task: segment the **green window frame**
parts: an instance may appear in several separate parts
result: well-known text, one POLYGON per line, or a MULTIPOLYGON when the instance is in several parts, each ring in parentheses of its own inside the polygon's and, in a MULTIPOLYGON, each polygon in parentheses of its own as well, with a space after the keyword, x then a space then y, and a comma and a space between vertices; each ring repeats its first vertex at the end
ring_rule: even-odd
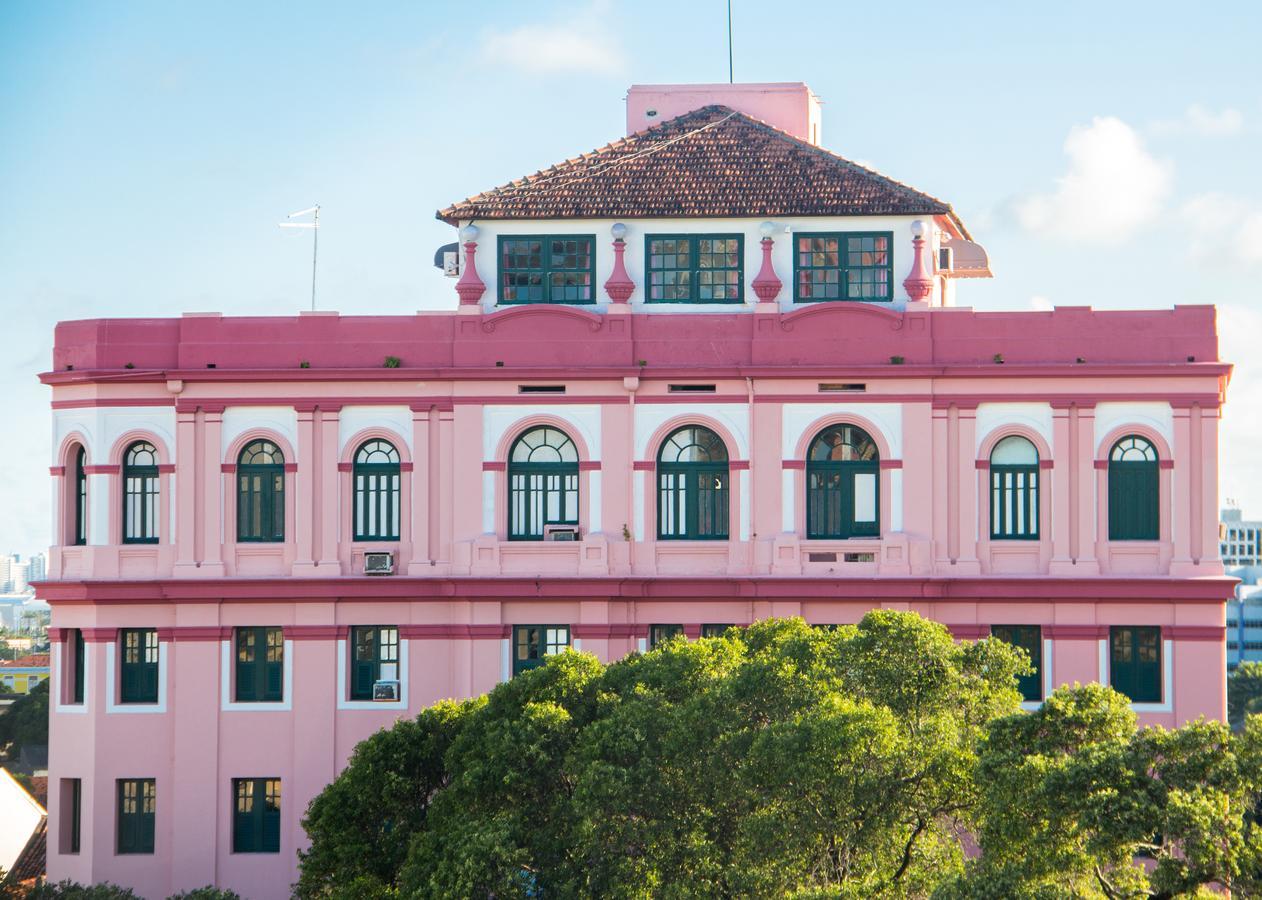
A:
POLYGON ((86 648, 82 630, 77 628, 71 630, 70 641, 73 667, 72 680, 71 703, 77 705, 83 704, 85 697, 85 682, 86 648))
POLYGON ((131 444, 124 453, 122 476, 124 488, 122 510, 123 517, 122 540, 125 544, 159 543, 160 502, 159 457, 155 446, 146 441, 138 441, 131 444))
POLYGON ((1108 513, 1109 541, 1157 541, 1160 535, 1160 508, 1159 457, 1153 443, 1140 435, 1128 435, 1119 439, 1111 448, 1108 461, 1108 513))
POLYGON ((397 449, 388 441, 381 439, 369 439, 357 449, 352 466, 353 490, 352 505, 353 541, 399 541, 401 464, 397 449))
POLYGON ((695 303, 718 304, 742 303, 744 299, 744 235, 737 233, 724 234, 649 234, 645 236, 645 303, 695 303))
POLYGON ((285 540, 285 474, 283 454, 275 444, 266 440, 256 440, 244 447, 238 456, 236 472, 237 488, 237 542, 275 543, 285 540))
POLYGON ((1112 626, 1110 630, 1109 678, 1112 687, 1129 698, 1134 703, 1158 703, 1162 701, 1163 687, 1161 627, 1157 626, 1112 626))
POLYGON ((726 631, 735 626, 731 623, 706 623, 701 626, 701 638, 720 637, 727 632, 726 631))
POLYGON ((283 629, 279 627, 240 627, 235 630, 235 647, 236 653, 234 702, 279 702, 283 700, 283 676, 284 644, 283 629))
POLYGON ((836 301, 891 302, 894 298, 893 257, 893 232, 804 232, 793 235, 794 259, 794 302, 801 303, 836 301))
POLYGON ((990 536, 992 540, 1038 540, 1040 536, 1040 488, 1041 476, 1038 452, 1033 443, 1020 435, 1010 435, 997 442, 991 452, 989 464, 990 496, 990 536))
POLYGON ((87 530, 86 501, 87 497, 86 450, 81 444, 75 453, 74 474, 75 481, 74 512, 74 526, 73 543, 77 546, 86 546, 87 530))
POLYGON ((515 625, 513 629, 513 663, 512 672, 514 677, 526 671, 537 668, 543 664, 548 656, 557 655, 563 652, 571 646, 571 633, 569 625, 515 625))
POLYGON ((232 780, 233 797, 232 820, 232 853, 280 853, 281 780, 277 778, 241 778, 232 780))
POLYGON ((880 536, 880 468, 879 449, 869 434, 858 426, 842 423, 825 428, 811 442, 806 461, 806 530, 808 539, 841 539, 880 536))
POLYGON ((120 702, 126 704, 152 704, 158 702, 158 691, 160 655, 159 640, 156 629, 122 629, 119 639, 121 647, 120 684, 120 702))
POLYGON ((667 642, 677 636, 683 634, 683 624, 654 624, 650 626, 648 646, 650 650, 655 648, 667 642))
POLYGON ((727 450, 721 438, 710 429, 696 425, 688 425, 675 430, 663 441, 658 453, 657 466, 658 489, 657 536, 658 540, 726 540, 729 536, 730 498, 730 476, 727 450))
POLYGON ((117 854, 154 854, 155 837, 156 783, 154 779, 118 779, 117 784, 117 831, 116 840, 117 854))
POLYGON ((382 665, 394 665, 395 680, 400 677, 399 666, 399 635, 397 626, 354 626, 351 630, 352 678, 350 696, 351 700, 373 700, 373 684, 382 678, 382 665))
POLYGON ((1030 674, 1018 677, 1017 685, 1023 699, 1028 702, 1039 702, 1043 700, 1042 662, 1042 646, 1041 625, 992 625, 991 630, 992 637, 1024 650, 1029 656, 1034 671, 1030 674))
POLYGON ((515 440, 509 452, 507 467, 508 495, 508 540, 542 540, 547 525, 578 525, 579 479, 578 452, 572 440, 561 430, 548 426, 540 426, 526 431, 515 440))
POLYGON ((498 240, 498 304, 556 303, 561 304, 594 304, 596 300, 595 271, 595 235, 499 235, 498 240))

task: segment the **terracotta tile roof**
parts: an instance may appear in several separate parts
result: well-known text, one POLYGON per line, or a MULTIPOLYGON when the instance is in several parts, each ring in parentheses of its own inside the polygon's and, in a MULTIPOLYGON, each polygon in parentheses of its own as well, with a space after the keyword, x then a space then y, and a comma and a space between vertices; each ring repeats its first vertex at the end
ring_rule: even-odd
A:
POLYGON ((539 172, 449 206, 435 215, 452 224, 469 219, 659 217, 767 217, 797 215, 948 215, 964 230, 950 205, 729 108, 717 105, 704 107, 539 172))
POLYGON ((48 667, 50 664, 50 654, 32 654, 9 660, 0 660, 0 667, 21 667, 25 668, 34 667, 48 667))
POLYGON ((7 879, 18 884, 31 883, 46 875, 47 818, 45 817, 40 822, 15 862, 7 879))

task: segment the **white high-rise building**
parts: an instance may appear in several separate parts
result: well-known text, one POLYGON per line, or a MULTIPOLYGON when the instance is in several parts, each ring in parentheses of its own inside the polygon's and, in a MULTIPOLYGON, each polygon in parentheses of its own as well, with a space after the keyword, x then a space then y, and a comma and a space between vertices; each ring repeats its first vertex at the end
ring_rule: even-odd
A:
POLYGON ((1234 506, 1221 509, 1220 522, 1220 555, 1225 567, 1252 566, 1262 564, 1262 521, 1243 521, 1242 511, 1234 506))
POLYGON ((44 579, 46 572, 46 556, 42 552, 31 556, 28 561, 28 572, 27 574, 28 582, 37 582, 44 579))
POLYGON ((30 563, 25 561, 17 561, 16 556, 10 565, 10 591, 13 593, 26 593, 29 589, 29 571, 30 563))

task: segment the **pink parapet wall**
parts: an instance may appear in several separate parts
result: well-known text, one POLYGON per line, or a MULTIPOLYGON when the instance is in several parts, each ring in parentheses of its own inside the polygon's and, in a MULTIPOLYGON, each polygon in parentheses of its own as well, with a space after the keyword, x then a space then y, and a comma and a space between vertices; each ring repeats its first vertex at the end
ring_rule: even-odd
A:
POLYGON ((627 111, 627 135, 632 134, 686 113, 709 105, 723 105, 760 120, 800 139, 816 145, 820 145, 821 101, 805 83, 763 83, 667 85, 634 85, 629 88, 626 100, 627 111))

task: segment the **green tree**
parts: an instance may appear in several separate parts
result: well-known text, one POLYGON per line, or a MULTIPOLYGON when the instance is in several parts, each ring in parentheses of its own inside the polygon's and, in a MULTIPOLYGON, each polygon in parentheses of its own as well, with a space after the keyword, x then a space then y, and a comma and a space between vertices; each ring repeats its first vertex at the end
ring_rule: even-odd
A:
MULTIPOLYGON (((604 666, 588 654, 565 653, 497 688, 458 717, 436 779, 402 778, 393 792, 381 792, 361 750, 338 781, 313 803, 307 820, 312 847, 304 856, 300 896, 365 896, 384 886, 405 896, 556 897, 925 896, 943 877, 963 870, 962 834, 977 795, 972 776, 987 722, 1019 708, 1014 678, 1029 666, 1020 651, 994 640, 958 645, 943 627, 906 612, 875 611, 856 626, 817 630, 799 620, 771 620, 701 641, 673 640, 661 648, 604 666), (381 868, 369 874, 357 858, 377 845, 378 836, 311 825, 321 818, 345 818, 348 803, 369 819, 419 796, 429 799, 425 814, 403 822, 381 868), (393 850, 409 845, 406 862, 395 875, 393 850)), ((402 738, 396 754, 403 755, 415 738, 402 738)), ((369 742, 392 740, 382 731, 369 742)))
POLYGON ((424 710, 415 720, 404 720, 371 736, 356 747, 345 771, 311 802, 302 824, 313 842, 308 850, 299 852, 302 871, 294 892, 301 897, 373 898, 391 895, 412 837, 423 827, 431 800, 449 781, 443 758, 466 718, 485 701, 475 700, 462 703, 444 702, 424 710))
POLYGON ((1227 686, 1228 700, 1228 719, 1234 726, 1242 723, 1246 714, 1262 712, 1262 662, 1246 661, 1239 664, 1228 678, 1227 686))
POLYGON ((37 886, 25 894, 25 900, 139 900, 136 894, 129 889, 108 883, 86 886, 67 880, 56 883, 46 883, 37 886))
POLYGON ((1258 876, 1262 847, 1252 813, 1262 773, 1262 719, 1250 721, 1243 735, 1233 735, 1224 723, 1199 721, 1172 732, 1158 727, 1140 730, 1125 698, 1109 688, 1094 684, 1057 690, 1037 712, 993 721, 978 770, 981 857, 970 864, 967 876, 942 889, 941 897, 1004 898, 1041 897, 1160 898, 1194 895, 1202 886, 1219 884, 1251 897, 1262 889, 1258 876))
POLYGON ((49 707, 49 683, 46 679, 28 693, 18 698, 0 718, 0 753, 8 746, 8 758, 16 758, 22 747, 26 745, 48 745, 49 707))

